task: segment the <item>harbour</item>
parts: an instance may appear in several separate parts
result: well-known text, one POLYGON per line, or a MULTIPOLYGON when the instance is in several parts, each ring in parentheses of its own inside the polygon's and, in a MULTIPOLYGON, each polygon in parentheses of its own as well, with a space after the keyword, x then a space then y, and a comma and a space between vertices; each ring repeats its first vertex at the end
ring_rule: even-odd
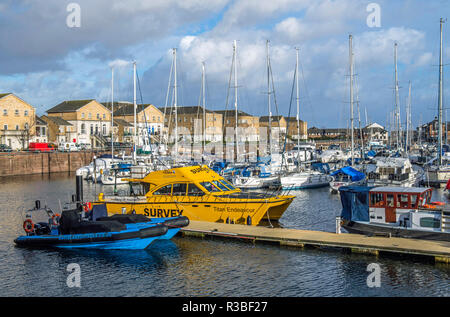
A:
MULTIPOLYGON (((339 248, 304 248, 256 243, 249 241, 229 240, 176 236, 171 241, 153 244, 151 248, 142 251, 62 250, 34 250, 14 247, 12 241, 21 231, 22 216, 18 211, 33 204, 35 199, 47 197, 45 203, 58 210, 61 197, 69 199, 74 190, 74 174, 54 173, 49 175, 16 176, 0 180, 0 196, 10 208, 1 208, 2 218, 0 235, 1 251, 5 260, 1 263, 0 278, 4 283, 1 296, 215 296, 227 296, 231 293, 237 296, 373 296, 448 296, 448 285, 442 281, 448 281, 450 272, 447 264, 426 257, 346 252, 339 248), (82 288, 67 288, 66 281, 68 274, 65 267, 71 263, 80 263, 82 288), (378 263, 381 268, 381 288, 369 288, 366 283, 368 273, 367 266, 372 263, 378 263)), ((335 217, 340 214, 341 206, 339 196, 330 194, 329 188, 298 191, 294 202, 286 212, 280 222, 284 228, 321 231, 335 234, 335 217)), ((97 184, 85 183, 86 200, 94 198, 94 193, 105 189, 97 184)), ((444 199, 441 189, 433 191, 437 199, 444 199)), ((209 228, 218 228, 221 224, 210 224, 209 228)))

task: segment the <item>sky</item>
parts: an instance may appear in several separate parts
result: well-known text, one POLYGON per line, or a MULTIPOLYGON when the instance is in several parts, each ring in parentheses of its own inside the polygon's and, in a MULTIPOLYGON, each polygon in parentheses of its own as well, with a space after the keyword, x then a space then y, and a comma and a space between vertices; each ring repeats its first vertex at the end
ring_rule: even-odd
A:
MULTIPOLYGON (((64 100, 84 99, 111 100, 111 69, 114 68, 114 100, 133 102, 133 76, 132 61, 136 61, 138 78, 137 101, 165 107, 168 88, 172 62, 173 48, 177 48, 177 93, 179 106, 194 106, 200 103, 202 62, 206 73, 206 108, 213 110, 234 109, 234 83, 229 84, 233 53, 233 41, 237 40, 238 109, 254 115, 268 115, 267 60, 266 44, 268 40, 273 83, 270 96, 272 115, 296 116, 296 94, 292 94, 297 47, 299 51, 299 90, 300 118, 308 122, 308 127, 347 128, 350 116, 349 57, 349 34, 353 36, 354 82, 354 107, 355 125, 373 122, 386 126, 395 103, 394 86, 394 43, 398 42, 398 75, 401 118, 404 125, 409 82, 411 86, 412 125, 431 121, 438 113, 439 20, 450 16, 449 0, 236 0, 111 0, 79 1, 53 0, 40 1, 24 0, 0 0, 0 93, 12 92, 35 107, 39 115, 64 100), (379 13, 379 20, 367 19, 379 13)), ((444 24, 443 51, 444 64, 450 64, 450 21, 444 24)), ((449 95, 448 67, 444 67, 444 108, 449 95)), ((171 105, 172 97, 166 104, 171 105)))

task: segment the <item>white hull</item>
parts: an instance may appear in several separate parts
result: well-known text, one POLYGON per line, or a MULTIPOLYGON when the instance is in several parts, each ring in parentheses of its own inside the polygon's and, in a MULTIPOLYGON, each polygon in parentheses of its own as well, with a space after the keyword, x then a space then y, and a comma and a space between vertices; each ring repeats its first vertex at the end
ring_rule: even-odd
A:
POLYGON ((287 176, 281 177, 281 189, 299 189, 316 188, 329 186, 330 182, 333 179, 328 175, 315 172, 310 173, 302 172, 303 173, 298 173, 287 176))

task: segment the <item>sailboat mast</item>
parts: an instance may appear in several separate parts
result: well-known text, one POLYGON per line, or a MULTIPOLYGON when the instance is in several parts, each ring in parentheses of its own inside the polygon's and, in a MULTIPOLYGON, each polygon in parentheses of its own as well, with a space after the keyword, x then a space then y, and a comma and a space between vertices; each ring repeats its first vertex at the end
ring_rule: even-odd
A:
POLYGON ((273 154, 272 153, 272 148, 271 131, 272 127, 271 108, 271 103, 270 99, 271 99, 270 93, 271 95, 270 86, 270 68, 269 47, 269 40, 267 40, 266 43, 266 50, 267 58, 266 56, 267 64, 267 86, 268 92, 267 90, 268 98, 268 130, 269 150, 269 155, 273 154))
POLYGON ((114 67, 112 67, 111 89, 111 151, 112 161, 114 161, 114 67))
POLYGON ((412 124, 410 123, 411 117, 411 82, 409 82, 409 87, 408 102, 406 114, 407 118, 406 127, 406 136, 405 149, 405 153, 408 153, 408 146, 411 146, 410 141, 410 133, 409 131, 411 127, 410 125, 412 124))
POLYGON ((237 42, 235 39, 233 44, 234 70, 234 78, 235 98, 235 143, 236 159, 237 161, 239 156, 238 149, 238 98, 238 92, 237 71, 237 42))
POLYGON ((354 161, 354 135, 353 131, 354 127, 353 110, 353 62, 352 41, 352 35, 349 35, 349 54, 350 74, 350 106, 351 134, 351 164, 353 167, 354 161))
MULTIPOLYGON (((298 75, 299 55, 299 50, 300 49, 296 48, 296 68, 295 72, 296 84, 296 94, 297 114, 296 118, 297 124, 297 142, 298 154, 297 159, 298 163, 300 159, 299 153, 300 155, 300 125, 299 112, 300 108, 299 101, 299 90, 298 75)), ((306 159, 306 154, 305 156, 305 161, 306 159)))
POLYGON ((205 94, 205 64, 206 63, 202 62, 202 96, 203 116, 203 152, 204 152, 206 144, 206 104, 205 99, 206 101, 205 94))
POLYGON ((136 157, 137 150, 136 152, 137 142, 137 128, 138 130, 136 119, 137 106, 136 91, 136 63, 134 60, 133 65, 133 78, 134 92, 133 96, 134 112, 134 161, 136 165, 137 155, 136 157))
POLYGON ((442 115, 443 93, 443 26, 444 20, 442 17, 440 20, 440 44, 439 67, 439 81, 438 104, 438 143, 439 141, 438 148, 438 159, 439 165, 442 165, 442 115))
POLYGON ((177 69, 176 52, 176 48, 173 49, 174 63, 174 102, 175 122, 175 162, 177 162, 178 156, 178 127, 177 108, 177 69))
POLYGON ((400 123, 400 119, 399 98, 399 92, 398 79, 397 58, 397 48, 398 44, 396 42, 394 45, 394 53, 395 73, 395 122, 397 133, 396 137, 397 141, 397 149, 399 148, 400 144, 400 123))

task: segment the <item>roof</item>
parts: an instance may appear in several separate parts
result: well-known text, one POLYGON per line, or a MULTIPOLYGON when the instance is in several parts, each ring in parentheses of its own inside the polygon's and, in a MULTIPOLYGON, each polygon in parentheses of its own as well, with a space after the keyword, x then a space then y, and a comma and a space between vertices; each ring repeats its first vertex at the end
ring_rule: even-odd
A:
POLYGON ((52 108, 46 111, 48 113, 70 112, 72 112, 76 111, 87 104, 95 100, 96 99, 91 99, 87 100, 76 100, 64 101, 52 108))
POLYGON ((125 127, 133 127, 133 124, 122 119, 114 119, 114 123, 118 123, 113 125, 116 125, 114 126, 121 125, 125 127))
POLYGON ((390 186, 387 186, 383 187, 375 187, 371 189, 371 192, 386 192, 405 193, 422 193, 430 189, 431 188, 421 187, 404 187, 390 186))
MULTIPOLYGON (((291 122, 296 122, 297 120, 297 118, 295 117, 285 117, 286 121, 291 122)), ((300 122, 304 122, 303 120, 299 119, 300 122)))
MULTIPOLYGON (((230 117, 235 117, 236 113, 234 109, 232 110, 219 110, 215 111, 215 112, 223 115, 225 119, 225 116, 230 117)), ((246 113, 240 110, 238 110, 238 116, 252 116, 253 118, 253 115, 246 113)))
POLYGON ((43 118, 46 117, 44 118, 48 119, 54 123, 59 126, 72 126, 72 124, 60 117, 53 116, 43 116, 43 118))
MULTIPOLYGON (((127 104, 123 104, 118 110, 114 111, 114 116, 121 116, 134 115, 134 104, 130 103, 131 104, 125 103, 127 104)), ((146 109, 150 106, 154 106, 151 104, 137 104, 136 107, 136 113, 140 113, 142 111, 146 109)))
POLYGON ((42 119, 40 117, 36 115, 35 117, 36 123, 36 125, 48 125, 48 123, 42 119))
POLYGON ((0 98, 2 98, 6 96, 12 94, 10 93, 1 93, 0 96, 0 98))
MULTIPOLYGON (((184 106, 180 107, 176 107, 177 113, 180 114, 202 114, 203 112, 203 107, 201 106, 184 106)), ((170 112, 175 110, 175 107, 165 107, 167 108, 162 107, 161 108, 157 108, 163 113, 169 114, 170 112)), ((214 111, 210 110, 205 108, 205 112, 208 113, 214 113, 214 111)))
MULTIPOLYGON (((281 115, 277 116, 272 116, 270 117, 272 122, 277 121, 279 121, 284 117, 281 115)), ((261 116, 259 120, 261 122, 268 122, 269 120, 269 116, 261 116)))

